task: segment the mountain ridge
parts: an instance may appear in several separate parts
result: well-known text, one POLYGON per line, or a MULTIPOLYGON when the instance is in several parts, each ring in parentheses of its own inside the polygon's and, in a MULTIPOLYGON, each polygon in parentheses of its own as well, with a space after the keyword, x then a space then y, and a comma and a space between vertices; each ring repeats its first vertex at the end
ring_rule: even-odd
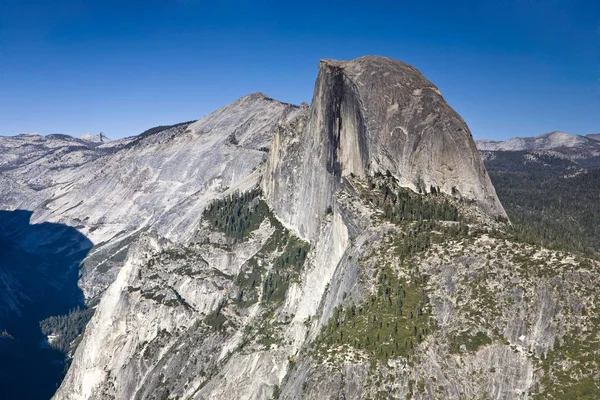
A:
MULTIPOLYGON (((495 196, 490 208, 480 207, 481 192, 467 190, 468 185, 490 186, 475 147, 466 129, 458 135, 458 141, 472 159, 463 164, 447 158, 448 165, 467 169, 466 179, 453 186, 410 166, 413 147, 389 143, 391 150, 386 153, 377 132, 379 117, 391 106, 375 102, 353 87, 354 69, 347 78, 339 69, 340 63, 322 62, 311 107, 300 107, 274 128, 266 160, 245 178, 249 192, 235 192, 232 187, 218 196, 220 204, 240 204, 258 184, 264 194, 248 200, 233 216, 244 215, 263 201, 272 213, 245 239, 230 242, 224 233, 236 229, 232 219, 201 221, 187 248, 152 233, 141 235, 129 252, 125 265, 103 298, 56 398, 67 398, 75 393, 82 398, 94 397, 87 382, 92 383, 96 392, 108 397, 158 397, 168 392, 184 398, 269 397, 288 381, 295 381, 292 363, 317 336, 346 296, 359 302, 370 286, 356 283, 361 270, 358 261, 374 242, 380 242, 392 227, 380 226, 371 219, 378 213, 360 194, 370 185, 386 185, 407 195, 409 204, 424 195, 434 203, 447 201, 491 223, 502 209, 495 196), (290 247, 276 247, 282 234, 290 244, 305 241, 309 249, 305 261, 292 273, 273 258, 290 247), (151 341, 155 347, 165 349, 180 343, 179 356, 155 357, 147 346, 151 341), (123 322, 131 340, 121 346, 115 342, 120 333, 110 327, 115 319, 123 322), (404 147, 407 165, 395 164, 393 153, 404 147), (182 269, 168 262, 170 251, 188 267, 182 269), (200 360, 206 378, 199 378, 193 359, 200 360), (216 285, 226 287, 226 291, 202 289, 197 285, 216 285), (219 270, 217 281, 204 274, 210 270, 206 265, 219 270), (158 376, 158 365, 170 379, 166 386, 158 376), (226 248, 234 258, 224 262, 226 248), (249 336, 231 326, 244 326, 249 336), (281 274, 296 276, 287 283, 281 274), (129 311, 120 310, 119 304, 129 304, 129 311), (136 319, 126 323, 127 315, 137 315, 136 319), (208 350, 209 342, 219 350, 208 350), (207 325, 217 330, 203 331, 207 325), (192 278, 201 273, 202 279, 192 278)), ((447 106, 424 78, 414 77, 425 85, 416 96, 428 91, 425 102, 434 101, 442 112, 451 113, 452 123, 464 124, 447 106)), ((385 66, 394 62, 381 58, 363 58, 355 65, 347 62, 349 69, 379 64, 381 78, 387 79, 385 66)), ((248 143, 241 129, 224 146, 248 143)), ((329 386, 314 393, 318 398, 326 395, 333 388, 329 386)), ((397 108, 411 110, 412 98, 397 108)), ((413 67, 402 67, 412 76, 418 73, 413 67)), ((415 124, 415 136, 421 134, 415 124)))
POLYGON ((52 138, 50 143, 1 139, 0 180, 7 206, 33 209, 32 222, 52 221, 75 227, 94 243, 83 263, 78 284, 94 312, 54 399, 166 399, 378 397, 449 399, 488 397, 522 398, 527 393, 553 396, 564 388, 588 388, 597 354, 593 316, 600 301, 598 263, 575 254, 563 254, 518 241, 510 233, 505 214, 465 121, 445 102, 439 90, 413 66, 384 57, 368 56, 349 61, 321 60, 311 105, 292 106, 258 93, 247 95, 196 121, 152 129, 119 145, 83 146, 80 139, 52 138), (582 359, 570 359, 565 343, 575 343, 582 359), (27 163, 28 146, 39 152, 33 163, 27 163), (571 380, 565 381, 563 367, 568 362, 571 380))
POLYGON ((596 147, 600 147, 591 137, 592 135, 585 136, 556 131, 535 136, 521 137, 516 137, 508 139, 504 141, 486 140, 477 140, 476 143, 479 150, 490 151, 519 151, 542 150, 549 150, 562 147, 569 148, 586 147, 584 146, 596 147))

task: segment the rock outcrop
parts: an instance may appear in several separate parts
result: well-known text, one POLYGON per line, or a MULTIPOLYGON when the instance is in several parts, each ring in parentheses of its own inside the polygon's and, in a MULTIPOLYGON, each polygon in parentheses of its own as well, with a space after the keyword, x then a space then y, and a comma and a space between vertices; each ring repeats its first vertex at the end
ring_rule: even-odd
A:
POLYGON ((81 139, 87 141, 95 143, 106 143, 112 141, 102 132, 98 134, 87 133, 81 136, 81 139))
MULTIPOLYGON (((437 88, 410 65, 382 57, 364 57, 347 62, 324 60, 320 63, 312 104, 297 107, 277 102, 261 94, 249 95, 196 122, 179 125, 128 140, 81 167, 61 169, 60 177, 40 192, 52 194, 33 216, 77 225, 98 244, 89 254, 80 283, 88 299, 102 295, 55 399, 260 399, 271 398, 308 399, 385 397, 427 399, 495 398, 518 399, 534 394, 557 393, 558 383, 575 390, 597 378, 597 338, 598 262, 518 243, 499 220, 506 218, 465 122, 445 102, 437 88), (570 340, 584 357, 574 360, 563 346, 570 340), (574 380, 564 383, 564 368, 573 371, 574 380)), ((14 182, 7 190, 13 199, 25 181, 12 171, 3 177, 14 182)))
POLYGON ((137 137, 113 141, 101 145, 63 135, 21 135, 10 138, 0 138, 0 182, 7 181, 0 189, 8 209, 22 208, 33 211, 32 223, 47 221, 61 223, 75 227, 96 245, 85 260, 80 285, 88 299, 96 298, 115 278, 128 248, 140 232, 151 229, 166 237, 183 241, 191 236, 207 203, 228 189, 238 187, 244 191, 260 178, 257 173, 251 174, 264 161, 275 127, 298 114, 298 108, 269 98, 260 92, 242 98, 193 123, 181 124, 137 137))
POLYGON ((332 196, 341 179, 352 175, 364 178, 377 172, 385 173, 389 172, 399 180, 400 184, 420 193, 430 193, 430 189, 474 201, 481 210, 492 217, 506 217, 483 165, 469 130, 462 118, 445 102, 438 89, 415 68, 404 63, 383 57, 362 57, 348 62, 328 60, 321 60, 311 106, 306 115, 290 126, 281 128, 276 133, 263 187, 278 216, 297 229, 303 237, 312 238, 316 233, 319 219, 332 202, 332 196))

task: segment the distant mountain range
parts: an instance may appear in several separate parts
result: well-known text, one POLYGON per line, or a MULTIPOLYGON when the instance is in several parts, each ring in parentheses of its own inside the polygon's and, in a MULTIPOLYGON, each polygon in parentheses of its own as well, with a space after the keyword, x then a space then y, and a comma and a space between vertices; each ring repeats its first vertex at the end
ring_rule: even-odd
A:
POLYGON ((600 134, 593 134, 585 136, 578 135, 557 131, 553 132, 531 137, 515 137, 505 141, 483 140, 475 141, 479 150, 498 151, 522 151, 541 150, 564 149, 588 149, 586 148, 600 149, 600 134))
POLYGON ((504 164, 512 169, 517 168, 521 165, 528 165, 528 169, 534 164, 544 167, 557 167, 560 163, 560 168, 580 168, 589 169, 600 168, 600 134, 592 134, 585 136, 578 135, 555 131, 550 133, 529 137, 515 137, 505 141, 483 140, 476 141, 476 145, 486 163, 488 170, 494 167, 487 161, 494 160, 497 164, 498 160, 511 159, 504 164), (522 161, 516 162, 515 157, 521 157, 522 161))

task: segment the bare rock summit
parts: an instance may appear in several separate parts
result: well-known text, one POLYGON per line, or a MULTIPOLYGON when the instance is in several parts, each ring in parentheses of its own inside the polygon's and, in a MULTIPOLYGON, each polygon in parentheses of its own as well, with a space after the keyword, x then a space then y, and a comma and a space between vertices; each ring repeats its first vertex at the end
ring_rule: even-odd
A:
POLYGON ((312 103, 305 120, 276 133, 269 166, 271 179, 266 181, 265 190, 282 218, 295 227, 302 236, 309 237, 316 232, 318 221, 331 201, 331 197, 340 178, 351 175, 362 177, 379 172, 393 174, 403 186, 425 193, 435 190, 475 202, 480 210, 492 217, 507 217, 497 197, 466 123, 446 102, 438 89, 415 68, 405 63, 384 57, 366 56, 349 61, 321 60, 312 103), (286 140, 293 149, 284 145, 286 140), (296 185, 300 190, 290 190, 296 185))

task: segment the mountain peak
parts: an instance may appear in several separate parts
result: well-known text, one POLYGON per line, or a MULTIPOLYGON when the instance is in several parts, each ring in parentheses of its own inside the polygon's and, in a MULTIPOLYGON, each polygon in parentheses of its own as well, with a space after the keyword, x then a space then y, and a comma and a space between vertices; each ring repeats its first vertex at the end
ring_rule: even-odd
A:
POLYGON ((111 141, 103 132, 98 133, 100 134, 94 134, 88 133, 81 135, 81 139, 89 142, 98 143, 105 143, 111 141))
POLYGON ((573 137, 578 135, 568 133, 561 131, 553 131, 545 134, 539 135, 537 136, 543 137, 541 136, 552 137, 573 137))
POLYGON ((267 184, 265 191, 273 199, 272 203, 292 205, 287 209, 276 209, 278 215, 284 215, 287 223, 297 229, 301 236, 311 238, 318 229, 318 218, 331 202, 341 178, 355 176, 362 178, 379 173, 391 173, 401 185, 421 193, 428 193, 431 189, 473 201, 485 213, 491 216, 506 217, 483 165, 469 130, 462 118, 445 102, 438 89, 415 68, 403 62, 380 56, 367 56, 348 61, 321 60, 307 123, 298 123, 299 130, 287 132, 290 137, 296 136, 300 142, 298 149, 285 149, 280 145, 286 138, 276 134, 270 165, 275 170, 267 172, 267 176, 279 176, 280 181, 297 181, 299 191, 288 187, 267 184), (296 170, 312 171, 304 176, 298 176, 296 170), (316 215, 298 211, 307 209, 315 210, 316 215), (304 165, 292 165, 301 159, 304 165))
POLYGON ((462 119, 443 99, 438 88, 432 83, 416 68, 404 62, 381 56, 365 56, 349 61, 327 60, 321 63, 318 80, 329 92, 329 98, 324 98, 324 107, 342 121, 337 127, 332 123, 330 133, 339 149, 334 152, 343 170, 342 175, 353 173, 360 176, 369 173, 390 171, 406 186, 414 190, 427 192, 431 186, 449 194, 459 193, 466 198, 475 200, 492 214, 504 216, 504 212, 486 175, 468 127, 462 119), (335 108, 339 102, 339 113, 335 108))
POLYGON ((272 99, 262 92, 255 92, 241 97, 240 100, 244 99, 253 100, 270 100, 272 99))

